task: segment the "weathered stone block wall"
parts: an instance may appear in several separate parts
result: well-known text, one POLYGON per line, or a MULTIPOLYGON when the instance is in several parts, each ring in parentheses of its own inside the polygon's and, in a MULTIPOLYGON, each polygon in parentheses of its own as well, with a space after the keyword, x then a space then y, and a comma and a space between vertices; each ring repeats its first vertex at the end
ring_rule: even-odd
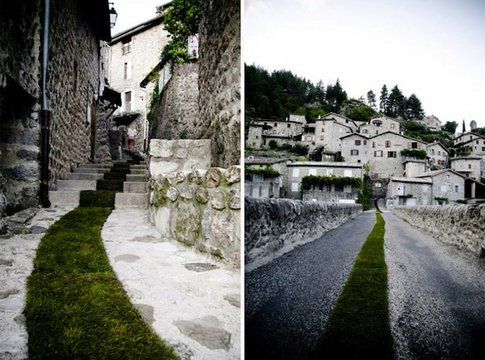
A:
POLYGON ((245 197, 245 257, 246 269, 249 270, 271 261, 275 258, 291 250, 297 246, 314 240, 326 232, 338 226, 364 211, 361 204, 332 204, 285 199, 258 199, 250 197, 245 197))
POLYGON ((90 136, 91 132, 89 120, 90 106, 94 104, 99 88, 99 42, 91 26, 83 15, 80 2, 73 0, 53 0, 52 5, 51 38, 48 85, 49 95, 49 105, 52 113, 51 122, 51 138, 50 167, 51 187, 54 186, 54 181, 68 174, 72 168, 87 162, 91 152, 90 136))
POLYGON ((415 226, 429 232, 442 241, 446 243, 458 246, 459 248, 468 250, 481 257, 485 257, 485 205, 429 205, 425 206, 420 206, 404 207, 402 206, 394 207, 393 213, 415 226))
POLYGON ((240 111, 241 107, 240 100, 240 2, 235 0, 210 0, 202 2, 202 17, 199 32, 199 100, 200 120, 197 131, 197 138, 210 138, 212 142, 212 157, 214 166, 227 167, 234 164, 239 164, 240 158, 240 111))
POLYGON ((210 168, 210 140, 152 140, 150 146, 150 219, 160 231, 164 237, 176 240, 186 245, 195 247, 199 251, 221 258, 238 268, 240 261, 240 194, 241 190, 240 167, 234 165, 228 169, 216 168, 210 168), (205 161, 193 162, 201 157, 205 151, 205 161), (153 162, 158 162, 158 166, 152 166, 153 162))
POLYGON ((14 2, 0 1, 0 177, 0 217, 6 210, 10 213, 28 207, 36 205, 38 201, 38 189, 39 167, 37 161, 39 153, 39 137, 40 131, 37 112, 39 108, 36 102, 39 95, 40 57, 40 1, 19 0, 14 2))
POLYGON ((198 117, 198 63, 189 63, 176 65, 171 78, 163 90, 162 96, 160 102, 156 105, 152 111, 153 117, 150 124, 150 138, 161 139, 178 139, 182 138, 191 139, 196 139, 195 130, 198 117))

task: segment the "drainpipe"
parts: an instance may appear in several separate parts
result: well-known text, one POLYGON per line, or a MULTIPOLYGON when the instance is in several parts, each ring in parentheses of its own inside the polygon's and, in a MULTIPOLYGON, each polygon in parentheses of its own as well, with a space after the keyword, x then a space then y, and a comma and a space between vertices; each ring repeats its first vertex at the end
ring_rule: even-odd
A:
POLYGON ((51 204, 49 200, 49 158, 50 146, 49 142, 50 132, 50 119, 51 113, 48 107, 47 90, 48 54, 49 56, 49 36, 50 14, 50 0, 44 0, 43 36, 42 41, 41 79, 41 103, 42 103, 40 115, 41 123, 41 172, 40 195, 40 202, 43 207, 50 207, 51 204))

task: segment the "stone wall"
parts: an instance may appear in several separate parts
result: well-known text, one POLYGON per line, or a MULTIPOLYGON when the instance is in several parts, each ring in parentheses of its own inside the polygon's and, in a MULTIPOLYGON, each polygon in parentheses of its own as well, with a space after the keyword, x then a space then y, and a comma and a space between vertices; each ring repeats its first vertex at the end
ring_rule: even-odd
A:
POLYGON ((214 166, 227 167, 240 162, 240 112, 241 108, 240 99, 240 2, 236 0, 210 0, 202 2, 202 17, 199 32, 199 100, 200 120, 197 131, 197 138, 210 138, 212 142, 212 157, 214 166))
POLYGON ((448 205, 444 206, 436 205, 427 205, 429 206, 396 207, 392 210, 395 214, 408 222, 412 225, 427 231, 443 242, 457 246, 462 249, 470 251, 476 255, 481 257, 485 257, 485 205, 448 205))
POLYGON ((49 93, 49 106, 51 110, 51 137, 50 168, 51 188, 56 180, 68 174, 72 168, 87 162, 91 154, 91 144, 90 140, 91 130, 90 120, 91 114, 91 106, 95 106, 95 99, 98 93, 100 64, 99 41, 87 20, 80 10, 80 6, 77 0, 53 0, 52 5, 52 12, 48 85, 49 93))
POLYGON ((156 104, 152 111, 153 117, 150 123, 150 138, 163 139, 196 139, 195 130, 198 119, 198 63, 177 64, 171 78, 164 88, 160 102, 156 104))
POLYGON ((363 211, 362 205, 354 204, 329 204, 286 199, 257 199, 245 196, 245 257, 246 269, 249 270, 268 262, 300 245, 314 240, 326 232, 338 226, 359 214, 363 211))
POLYGON ((240 196, 241 190, 240 167, 234 166, 227 169, 210 167, 210 140, 151 140, 150 147, 150 218, 165 238, 173 239, 204 252, 225 260, 234 266, 238 267, 240 262, 240 196))

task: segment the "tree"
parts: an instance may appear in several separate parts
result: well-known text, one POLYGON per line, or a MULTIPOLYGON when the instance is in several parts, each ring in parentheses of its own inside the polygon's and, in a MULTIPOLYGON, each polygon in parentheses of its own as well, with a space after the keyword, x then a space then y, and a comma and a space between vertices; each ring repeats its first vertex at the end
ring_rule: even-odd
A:
POLYGON ((397 85, 391 90, 388 101, 388 108, 385 114, 392 117, 401 118, 405 118, 406 99, 397 85))
POLYGON ((183 63, 189 61, 188 48, 188 37, 197 34, 199 30, 200 14, 201 10, 199 0, 174 0, 164 16, 164 29, 169 32, 170 39, 168 43, 164 48, 162 52, 162 57, 169 59, 174 63, 183 63))
POLYGON ((462 128, 462 133, 465 133, 466 131, 465 119, 464 121, 463 119, 462 128))
POLYGON ((325 102, 325 88, 323 83, 321 80, 317 83, 316 88, 316 99, 322 106, 325 102))
POLYGON ((405 114, 406 119, 421 119, 425 116, 422 106, 421 102, 415 94, 413 94, 407 99, 406 103, 405 114))
POLYGON ((442 130, 449 133, 454 134, 455 134, 456 130, 458 126, 458 123, 455 121, 448 121, 442 126, 442 130))
POLYGON ((347 117, 353 120, 369 122, 372 117, 376 115, 375 110, 361 101, 353 99, 345 101, 342 106, 340 112, 347 117))
POLYGON ((389 96, 387 86, 384 84, 381 90, 380 99, 379 108, 382 113, 386 113, 388 112, 388 108, 389 96))
POLYGON ((327 86, 326 95, 326 99, 327 103, 331 106, 331 110, 337 112, 338 112, 342 104, 346 99, 347 101, 347 93, 345 92, 340 84, 339 80, 338 78, 335 84, 336 85, 329 85, 327 86))
POLYGON ((368 104, 371 108, 376 109, 376 97, 375 93, 371 90, 367 92, 367 100, 368 104))

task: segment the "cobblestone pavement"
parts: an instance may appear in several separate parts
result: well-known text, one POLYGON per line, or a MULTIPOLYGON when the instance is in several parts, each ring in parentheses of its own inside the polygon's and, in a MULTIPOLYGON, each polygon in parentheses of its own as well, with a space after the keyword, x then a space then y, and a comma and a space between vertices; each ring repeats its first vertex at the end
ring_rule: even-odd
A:
POLYGON ((391 326, 398 359, 485 359, 485 261, 452 246, 444 244, 438 240, 398 218, 390 212, 386 212, 384 216, 386 223, 386 262, 388 266, 389 295, 391 326))
POLYGON ((246 309, 246 358, 283 359, 307 359, 319 338, 333 306, 352 268, 355 259, 375 223, 375 212, 366 212, 330 231, 317 240, 298 247, 268 264, 246 274, 246 309))
POLYGON ((160 233, 148 221, 147 209, 114 210, 103 227, 102 236, 111 264, 132 302, 139 310, 145 321, 151 325, 160 337, 175 347, 178 354, 184 359, 240 359, 240 272, 233 270, 205 255, 174 241, 161 239, 160 233))
POLYGON ((27 344, 28 337, 23 312, 25 306, 26 286, 26 281, 32 270, 36 251, 41 239, 48 228, 63 215, 73 208, 56 208, 54 209, 40 209, 33 218, 26 223, 25 227, 29 234, 17 235, 7 238, 0 238, 0 359, 26 359, 28 355, 27 344))

